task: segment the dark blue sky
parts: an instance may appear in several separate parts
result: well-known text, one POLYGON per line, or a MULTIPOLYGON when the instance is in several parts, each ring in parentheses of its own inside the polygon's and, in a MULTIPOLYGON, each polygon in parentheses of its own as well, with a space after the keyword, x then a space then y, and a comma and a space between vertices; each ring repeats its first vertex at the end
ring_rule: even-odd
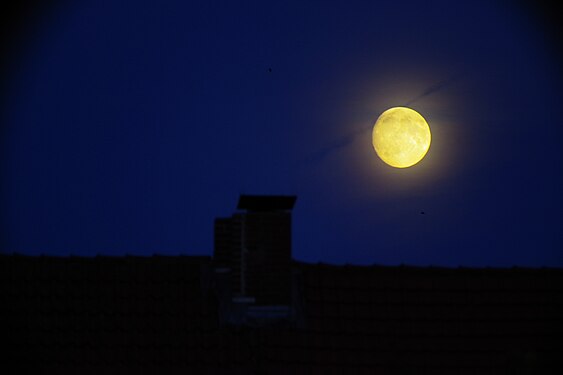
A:
POLYGON ((0 147, 1 223, 0 251, 33 254, 212 254, 214 217, 232 214, 239 194, 295 194, 293 253, 296 259, 334 263, 491 266, 563 266, 563 226, 562 81, 558 45, 551 26, 529 5, 490 1, 244 2, 179 1, 149 2, 113 1, 64 2, 24 25, 5 60, 0 147), (382 110, 407 103, 427 118, 434 138, 429 152, 420 164, 404 170, 390 168, 378 159, 371 145, 371 128, 382 110))

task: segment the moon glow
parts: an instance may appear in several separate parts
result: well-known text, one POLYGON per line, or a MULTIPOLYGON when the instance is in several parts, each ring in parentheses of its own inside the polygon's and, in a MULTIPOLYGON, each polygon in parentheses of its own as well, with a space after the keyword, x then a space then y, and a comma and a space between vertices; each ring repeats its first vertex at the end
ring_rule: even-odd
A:
POLYGON ((373 146, 378 156, 387 164, 396 168, 405 168, 413 166, 423 159, 429 149, 431 141, 431 134, 429 126, 425 119, 416 111, 406 107, 393 107, 383 112, 377 120, 373 128, 372 137, 373 146))

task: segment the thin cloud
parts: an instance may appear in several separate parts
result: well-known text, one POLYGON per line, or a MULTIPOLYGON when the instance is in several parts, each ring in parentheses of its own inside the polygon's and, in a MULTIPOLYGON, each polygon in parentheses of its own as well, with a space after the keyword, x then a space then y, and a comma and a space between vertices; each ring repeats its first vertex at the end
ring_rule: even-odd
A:
POLYGON ((370 130, 371 130, 371 125, 368 127, 362 128, 349 133, 338 138, 323 148, 313 153, 303 160, 299 164, 315 162, 323 159, 334 152, 345 147, 353 142, 356 138, 370 130))
POLYGON ((461 74, 459 73, 433 85, 432 85, 419 95, 405 103, 405 106, 409 106, 423 98, 424 98, 437 92, 448 86, 454 82, 459 78, 461 74))
MULTIPOLYGON (((349 145, 358 137, 366 133, 372 129, 372 125, 351 132, 336 139, 326 146, 310 155, 298 164, 306 164, 322 160, 333 153, 349 145)), ((434 94, 440 91, 454 82, 461 76, 460 72, 444 80, 430 86, 420 94, 407 102, 403 105, 408 106, 424 98, 434 94)))

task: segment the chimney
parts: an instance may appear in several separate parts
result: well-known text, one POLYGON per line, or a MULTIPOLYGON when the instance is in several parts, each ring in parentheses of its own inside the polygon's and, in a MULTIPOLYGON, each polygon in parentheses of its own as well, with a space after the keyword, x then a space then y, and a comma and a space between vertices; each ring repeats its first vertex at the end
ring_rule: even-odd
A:
POLYGON ((214 263, 217 270, 230 270, 230 281, 233 299, 251 302, 259 306, 289 305, 291 301, 291 279, 290 274, 291 252, 291 212, 296 200, 296 196, 275 196, 241 195, 237 207, 238 211, 229 218, 216 218, 215 223, 214 263))

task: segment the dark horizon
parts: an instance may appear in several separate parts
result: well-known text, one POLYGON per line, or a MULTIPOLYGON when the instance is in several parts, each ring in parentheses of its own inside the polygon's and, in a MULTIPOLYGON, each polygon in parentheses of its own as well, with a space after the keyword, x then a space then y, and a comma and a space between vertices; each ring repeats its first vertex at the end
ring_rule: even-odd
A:
POLYGON ((98 374, 102 372, 168 373, 283 374, 374 374, 466 374, 555 374, 560 372, 563 361, 557 348, 563 334, 562 313, 563 269, 451 269, 404 267, 335 266, 293 263, 290 272, 291 300, 285 305, 259 305, 260 299, 233 298, 228 270, 218 267, 208 258, 185 256, 174 257, 62 258, 0 255, 0 301, 4 307, 0 326, 5 344, 0 361, 4 367, 22 372, 42 372, 62 374, 98 374))
MULTIPOLYGON (((73 260, 99 258, 115 259, 142 258, 167 258, 171 259, 180 258, 206 259, 216 267, 231 267, 222 263, 223 257, 217 254, 218 228, 218 222, 230 221, 235 216, 242 214, 246 211, 257 214, 269 211, 273 208, 271 212, 292 210, 297 200, 297 196, 279 195, 275 196, 265 195, 241 195, 232 217, 226 218, 215 217, 214 242, 214 254, 161 254, 157 253, 149 254, 105 254, 101 253, 89 255, 73 254, 64 255, 40 254, 30 254, 14 252, 10 253, 0 253, 0 258, 9 256, 18 257, 38 258, 47 260, 51 258, 73 260)), ((521 266, 499 267, 471 267, 460 265, 455 267, 449 266, 398 264, 400 265, 388 265, 375 263, 371 264, 336 264, 321 262, 308 262, 295 259, 291 251, 291 243, 289 242, 290 263, 294 266, 298 264, 309 265, 356 267, 368 269, 402 268, 436 270, 474 270, 478 271, 489 270, 546 270, 563 270, 561 266, 549 266, 531 267, 521 266)), ((275 227, 269 228, 277 233, 280 229, 275 227)), ((259 231, 270 236, 263 228, 259 231)), ((271 245, 267 247, 267 252, 272 251, 271 245)), ((287 235, 291 239, 291 234, 287 235)), ((233 235, 230 232, 229 237, 233 235)))

